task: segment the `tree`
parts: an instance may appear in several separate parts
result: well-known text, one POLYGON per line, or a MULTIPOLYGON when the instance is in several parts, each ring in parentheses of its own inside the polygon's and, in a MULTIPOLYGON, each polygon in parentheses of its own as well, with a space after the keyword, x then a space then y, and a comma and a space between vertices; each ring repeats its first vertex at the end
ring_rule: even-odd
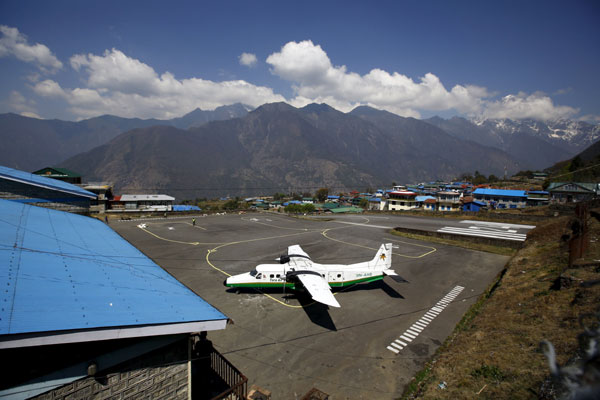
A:
POLYGON ((369 203, 368 199, 364 198, 362 198, 359 203, 359 206, 364 209, 368 208, 369 203))
POLYGON ((317 199, 319 202, 323 202, 326 201, 329 194, 329 189, 327 188, 322 188, 318 189, 315 195, 317 199))
POLYGON ((273 196, 274 200, 277 201, 281 200, 285 198, 285 194, 281 193, 275 193, 273 196))

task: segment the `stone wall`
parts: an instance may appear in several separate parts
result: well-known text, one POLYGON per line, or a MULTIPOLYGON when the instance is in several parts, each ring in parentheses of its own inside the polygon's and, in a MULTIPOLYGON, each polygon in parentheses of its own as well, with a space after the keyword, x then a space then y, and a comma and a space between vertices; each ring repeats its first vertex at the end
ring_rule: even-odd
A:
POLYGON ((94 377, 87 377, 34 397, 37 400, 64 400, 97 399, 188 399, 188 393, 191 387, 188 376, 188 342, 187 338, 164 347, 104 371, 98 371, 94 377))

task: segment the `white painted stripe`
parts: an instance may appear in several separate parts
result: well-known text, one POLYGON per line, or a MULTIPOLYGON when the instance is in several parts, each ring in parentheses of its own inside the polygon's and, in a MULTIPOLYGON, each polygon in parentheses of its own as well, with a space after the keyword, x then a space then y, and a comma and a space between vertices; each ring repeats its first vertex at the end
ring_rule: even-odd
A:
POLYGON ((407 343, 400 341, 402 340, 397 339, 394 341, 405 347, 407 346, 407 343))
POLYGON ((525 240, 527 235, 523 234, 502 232, 490 231, 486 231, 467 229, 457 228, 445 227, 438 230, 438 232, 448 233, 461 234, 469 236, 494 237, 507 239, 511 238, 525 240))
POLYGON ((405 331, 403 335, 407 336, 413 339, 414 339, 418 336, 413 333, 408 332, 408 331, 409 330, 405 331))
POLYGON ((424 316, 425 317, 430 318, 432 319, 436 317, 436 314, 431 312, 432 311, 428 311, 424 316))
POLYGON ((394 342, 392 342, 391 345, 401 350, 403 347, 398 344, 394 342))
POLYGON ((462 220, 464 221, 460 221, 460 223, 469 224, 479 225, 496 226, 500 226, 504 227, 513 228, 532 229, 536 227, 536 226, 531 225, 511 224, 495 222, 482 221, 468 220, 462 220))
POLYGON ((433 310, 440 312, 443 311, 444 307, 439 307, 436 306, 432 307, 432 311, 433 310))
POLYGON ((387 349, 397 354, 399 353, 399 350, 396 349, 390 346, 387 346, 387 349))
POLYGON ((406 332, 407 332, 416 336, 418 336, 420 333, 420 331, 418 331, 415 329, 411 327, 412 328, 408 328, 406 332))
POLYGON ((424 328, 422 327, 420 327, 415 324, 413 324, 410 329, 414 331, 420 332, 419 333, 423 331, 424 328))
POLYGON ((400 338, 409 342, 412 342, 412 338, 410 338, 406 336, 403 334, 404 335, 400 335, 400 338))
POLYGON ((428 323, 423 322, 422 323, 420 319, 419 321, 414 324, 415 325, 424 329, 425 328, 427 327, 428 323))
POLYGON ((431 310, 430 312, 436 316, 441 312, 437 311, 431 310))
POLYGON ((442 228, 437 231, 456 232, 463 232, 470 235, 477 236, 487 234, 495 235, 507 237, 526 237, 526 234, 514 233, 506 231, 490 230, 484 230, 464 228, 456 227, 451 227, 447 226, 442 228))
POLYGON ((499 239, 504 240, 521 241, 525 241, 526 237, 525 235, 517 236, 513 236, 517 234, 509 236, 497 234, 485 234, 480 232, 466 231, 455 230, 443 228, 438 230, 438 232, 443 233, 447 233, 466 236, 482 237, 499 239))

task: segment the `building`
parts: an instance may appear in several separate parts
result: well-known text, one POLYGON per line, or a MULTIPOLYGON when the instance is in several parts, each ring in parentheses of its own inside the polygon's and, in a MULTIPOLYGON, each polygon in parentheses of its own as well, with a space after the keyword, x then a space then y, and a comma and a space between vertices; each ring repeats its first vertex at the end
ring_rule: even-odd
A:
POLYGON ((596 183, 566 182, 552 182, 549 186, 547 190, 550 194, 551 201, 561 203, 587 201, 596 198, 600 189, 600 184, 596 183))
POLYGON ((478 212, 482 209, 484 209, 487 207, 486 203, 478 201, 476 201, 471 198, 470 199, 464 202, 463 203, 462 207, 462 211, 469 212, 478 212))
POLYGON ((0 311, 0 352, 2 375, 0 382, 0 397, 15 399, 79 399, 112 397, 126 399, 142 398, 187 399, 207 391, 220 393, 235 386, 242 398, 246 383, 245 377, 214 350, 203 334, 198 338, 197 333, 226 329, 227 317, 191 291, 122 238, 107 225, 97 219, 0 199, 0 236, 10 247, 0 253, 2 300, 0 311))
POLYGON ((72 184, 62 181, 2 166, 0 166, 0 199, 5 199, 35 205, 41 207, 56 209, 71 212, 85 214, 89 212, 91 202, 97 199, 97 195, 72 184))
POLYGON ((436 193, 437 202, 439 211, 460 211, 461 207, 460 206, 460 193, 456 191, 441 191, 436 193))
POLYGON ((104 213, 108 210, 110 206, 109 202, 113 199, 113 185, 108 183, 88 183, 80 185, 83 189, 96 194, 97 198, 95 200, 91 200, 90 207, 90 213, 104 213))
POLYGON ((418 204, 416 200, 417 193, 409 191, 392 191, 388 193, 388 210, 392 211, 401 210, 410 210, 418 208, 418 204))
POLYGON ((82 184, 82 178, 80 174, 76 173, 65 168, 48 167, 37 171, 34 171, 33 174, 63 181, 68 183, 75 184, 82 184))
POLYGON ((175 198, 164 194, 136 194, 132 195, 127 195, 115 196, 111 202, 111 211, 122 212, 135 212, 139 211, 146 212, 160 212, 171 211, 175 200, 175 198))
POLYGON ((427 211, 436 211, 438 208, 438 203, 436 199, 430 196, 426 196, 429 197, 423 201, 423 209, 427 211))
POLYGON ((385 199, 381 197, 372 197, 369 199, 368 208, 369 210, 378 211, 382 211, 385 209, 386 203, 385 199))
POLYGON ((478 188, 472 193, 475 200, 481 203, 485 203, 490 209, 513 209, 526 207, 527 203, 527 195, 525 191, 521 190, 486 189, 478 188))
POLYGON ((527 194, 527 206, 533 206, 548 205, 549 203, 550 197, 550 193, 546 191, 528 191, 527 194))

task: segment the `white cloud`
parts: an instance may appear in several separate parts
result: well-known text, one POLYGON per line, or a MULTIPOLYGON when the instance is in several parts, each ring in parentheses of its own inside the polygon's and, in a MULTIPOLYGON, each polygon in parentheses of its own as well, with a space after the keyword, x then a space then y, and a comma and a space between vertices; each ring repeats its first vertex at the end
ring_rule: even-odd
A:
POLYGON ((481 116, 487 118, 500 118, 523 119, 528 118, 544 120, 548 120, 573 117, 580 110, 567 106, 562 106, 554 105, 551 98, 541 93, 536 93, 528 95, 522 92, 516 95, 508 95, 497 101, 487 102, 486 107, 481 116))
POLYGON ((35 108, 36 102, 30 99, 26 99, 19 91, 13 90, 10 94, 7 101, 5 103, 10 111, 15 112, 21 115, 36 118, 40 118, 35 108))
POLYGON ((240 64, 246 66, 250 67, 254 67, 257 63, 257 58, 255 54, 250 53, 246 53, 244 52, 238 57, 239 61, 240 64))
POLYGON ((509 96, 499 101, 490 100, 494 96, 486 88, 472 85, 456 85, 448 90, 434 73, 427 73, 417 81, 397 72, 389 72, 376 68, 363 75, 348 71, 346 66, 334 66, 325 51, 310 40, 300 42, 290 42, 284 45, 281 50, 270 55, 266 61, 271 67, 271 72, 285 80, 292 82, 296 97, 289 102, 295 105, 300 105, 312 102, 325 102, 343 111, 349 111, 358 105, 368 105, 404 116, 420 117, 420 111, 438 111, 453 110, 470 116, 491 115, 505 115, 510 118, 532 118, 549 119, 571 115, 577 111, 570 107, 555 106, 549 97, 536 94, 528 96, 509 96))
POLYGON ((38 83, 32 88, 40 96, 61 98, 67 101, 70 106, 70 111, 81 118, 85 118, 105 114, 111 114, 126 117, 155 118, 167 119, 180 116, 198 107, 207 110, 213 109, 219 106, 239 102, 253 106, 258 106, 268 102, 285 101, 283 97, 274 93, 272 89, 251 84, 242 80, 234 80, 218 82, 196 78, 177 80, 173 74, 166 72, 160 75, 149 65, 128 56, 116 49, 105 51, 103 55, 74 55, 70 60, 71 67, 85 76, 86 87, 70 89, 62 88, 56 81, 46 80, 38 83))
POLYGON ((0 32, 2 36, 0 39, 0 57, 14 56, 19 60, 36 64, 39 68, 45 72, 54 72, 63 66, 62 62, 57 59, 52 53, 47 46, 37 43, 31 46, 27 41, 27 37, 19 32, 17 28, 13 28, 5 25, 0 25, 0 32))

